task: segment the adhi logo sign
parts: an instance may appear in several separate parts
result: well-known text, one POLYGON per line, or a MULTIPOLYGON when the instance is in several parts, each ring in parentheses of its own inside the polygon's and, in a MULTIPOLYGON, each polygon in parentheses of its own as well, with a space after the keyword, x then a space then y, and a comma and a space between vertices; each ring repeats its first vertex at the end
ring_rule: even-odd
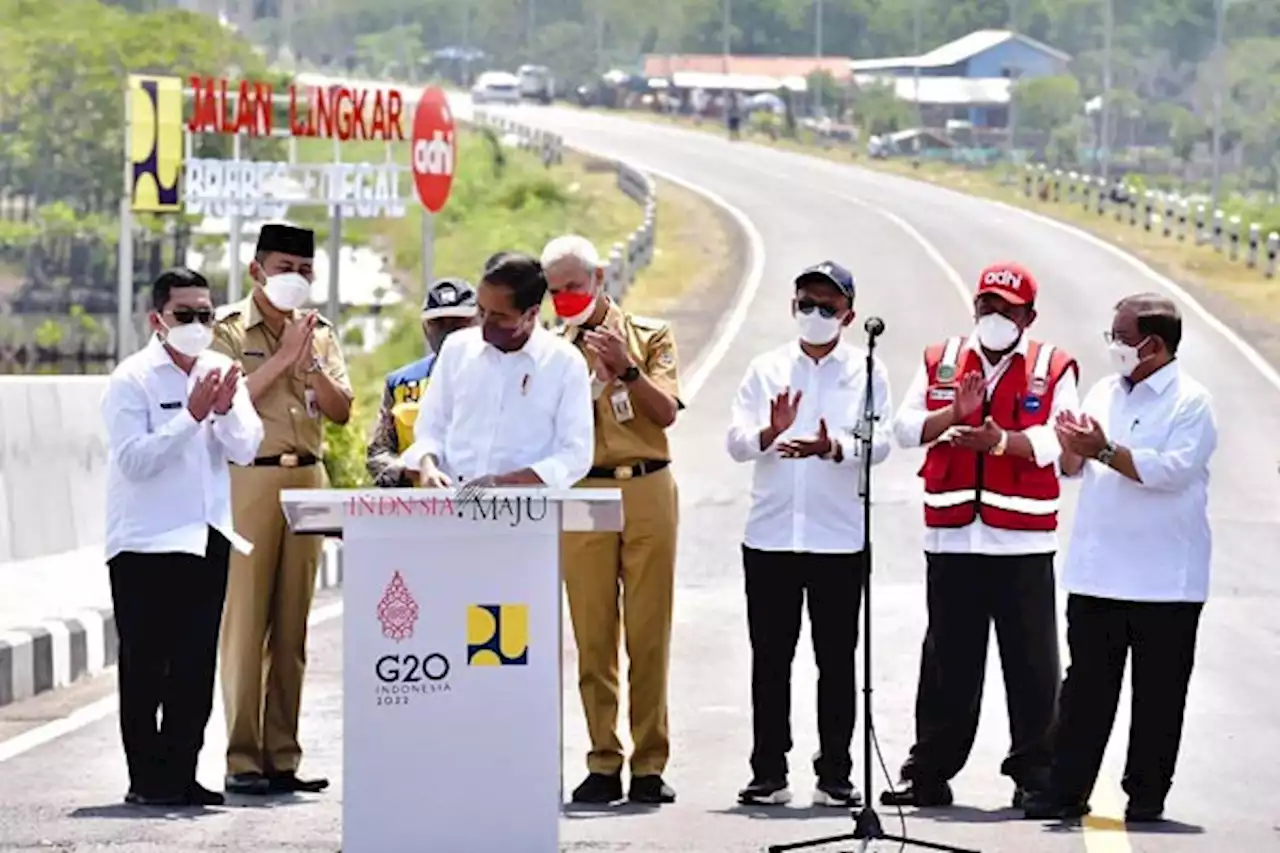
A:
POLYGON ((1014 290, 1018 290, 1021 286, 1022 282, 1022 276, 1008 270, 988 271, 984 276, 983 283, 987 285, 1008 287, 1014 290))
POLYGON ((416 107, 411 134, 412 168, 417 195, 422 204, 432 213, 438 213, 444 206, 449 196, 453 179, 456 153, 455 123, 443 90, 433 87, 426 89, 416 107))
POLYGON ((377 607, 377 617, 381 623, 384 636, 399 642, 412 637, 414 628, 419 616, 419 606, 406 586, 400 573, 396 570, 377 607))

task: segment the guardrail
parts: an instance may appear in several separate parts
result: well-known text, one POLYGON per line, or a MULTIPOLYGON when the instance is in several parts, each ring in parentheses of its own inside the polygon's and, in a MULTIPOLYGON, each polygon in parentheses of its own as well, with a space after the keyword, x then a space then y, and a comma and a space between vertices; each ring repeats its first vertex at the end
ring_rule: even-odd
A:
MULTIPOLYGON (((616 302, 621 302, 640 271, 652 264, 656 245, 657 187, 652 178, 644 172, 619 161, 613 161, 618 189, 638 204, 643 210, 642 222, 624 240, 613 243, 609 250, 605 278, 606 291, 616 302)), ((520 149, 538 151, 545 165, 563 162, 564 143, 562 137, 513 120, 509 117, 475 108, 473 115, 474 124, 489 127, 514 138, 520 149)))
POLYGON ((1023 180, 1025 197, 1056 203, 1079 204, 1086 210, 1093 210, 1101 217, 1111 213, 1116 221, 1153 233, 1158 226, 1163 237, 1181 242, 1191 239, 1198 246, 1210 245, 1215 252, 1227 255, 1232 262, 1238 262, 1243 254, 1245 266, 1250 269, 1260 269, 1267 279, 1275 278, 1280 267, 1280 233, 1272 231, 1264 236, 1259 223, 1244 224, 1239 216, 1227 216, 1222 210, 1208 211, 1207 207, 1174 194, 1157 191, 1139 191, 1121 182, 1105 183, 1101 178, 1061 169, 1050 170, 1045 164, 1027 164, 1023 180))

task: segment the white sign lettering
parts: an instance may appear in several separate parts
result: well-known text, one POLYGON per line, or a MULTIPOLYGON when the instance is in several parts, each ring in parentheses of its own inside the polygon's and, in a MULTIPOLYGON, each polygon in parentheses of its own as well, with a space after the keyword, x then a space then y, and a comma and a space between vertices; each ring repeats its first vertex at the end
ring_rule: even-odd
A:
POLYGON ((331 217, 339 208, 345 218, 404 217, 407 208, 400 192, 400 176, 408 170, 395 163, 315 163, 293 164, 270 161, 230 161, 190 158, 185 165, 183 196, 187 214, 220 217, 238 216, 256 219, 277 219, 285 217, 290 207, 296 205, 325 205, 331 217))
POLYGON ((1006 286, 1016 290, 1020 289, 1022 282, 1022 276, 1007 270, 1001 270, 996 272, 987 272, 984 277, 984 284, 999 286, 1006 286))
POLYGON ((452 175, 454 170, 453 157, 453 149, 451 144, 452 134, 446 136, 440 129, 434 131, 431 141, 420 139, 415 142, 412 150, 414 171, 420 174, 452 175))

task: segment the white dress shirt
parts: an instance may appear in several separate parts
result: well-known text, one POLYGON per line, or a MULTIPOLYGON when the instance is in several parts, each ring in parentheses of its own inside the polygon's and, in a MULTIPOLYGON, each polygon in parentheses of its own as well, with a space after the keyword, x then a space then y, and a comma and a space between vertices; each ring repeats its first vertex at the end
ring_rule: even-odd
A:
POLYGON ((587 361, 575 347, 538 325, 522 349, 506 354, 484 341, 480 326, 460 330, 447 337, 436 361, 415 422, 414 443, 401 457, 412 470, 419 470, 426 455, 434 455, 441 470, 456 481, 530 468, 551 488, 570 488, 589 473, 594 453, 594 410, 587 361))
POLYGON ((228 463, 251 464, 264 435, 264 428, 242 377, 229 412, 221 417, 211 412, 203 421, 196 421, 187 409, 188 397, 197 377, 214 368, 226 372, 234 364, 222 354, 209 350, 200 355, 190 376, 176 365, 159 339, 154 336, 144 348, 123 360, 113 371, 101 406, 108 440, 106 560, 124 551, 151 553, 178 552, 204 556, 207 552, 209 526, 220 532, 243 554, 253 546, 233 531, 228 463))
POLYGON ((1063 572, 1063 585, 1069 592, 1105 598, 1138 601, 1205 601, 1209 591, 1211 532, 1207 508, 1210 459, 1217 446, 1217 431, 1209 392, 1181 371, 1176 360, 1130 388, 1129 381, 1115 375, 1099 380, 1083 402, 1083 411, 1098 421, 1108 439, 1130 450, 1141 484, 1094 460, 1084 462, 1083 482, 1063 572))
MULTIPOLYGON (((1057 551, 1058 545, 1057 531, 1029 531, 992 528, 977 518, 971 524, 960 528, 926 528, 924 550, 928 553, 954 553, 1000 555, 1038 554, 1057 551)), ((1057 464, 1061 451, 1054 429, 1054 422, 1061 411, 1076 411, 1079 404, 1078 388, 1074 373, 1068 371, 1053 388, 1052 406, 1046 423, 1023 431, 1033 449, 1035 463, 1040 467, 1057 464)), ((895 418, 894 431, 899 445, 904 448, 920 447, 924 423, 931 413, 927 407, 928 374, 922 362, 895 418)), ((975 350, 988 383, 988 400, 993 393, 998 381, 992 379, 1003 375, 1015 355, 1026 357, 1029 346, 1027 335, 1023 335, 1013 350, 996 363, 988 361, 974 333, 970 335, 962 350, 975 350)))
MULTIPOLYGON (((856 553, 866 547, 860 488, 863 465, 860 442, 857 438, 865 407, 865 351, 841 341, 832 352, 815 363, 794 341, 754 358, 735 396, 727 439, 727 451, 736 462, 754 462, 752 501, 744 538, 745 545, 758 550, 815 553, 856 553), (837 463, 831 458, 786 459, 778 450, 787 441, 817 437, 820 419, 825 419, 831 440, 841 445, 844 459, 837 463), (764 450, 760 448, 759 433, 770 424, 770 401, 789 387, 791 394, 802 392, 795 423, 764 450)), ((878 359, 874 359, 873 408, 879 418, 873 432, 872 465, 884 461, 891 449, 889 376, 878 359)))

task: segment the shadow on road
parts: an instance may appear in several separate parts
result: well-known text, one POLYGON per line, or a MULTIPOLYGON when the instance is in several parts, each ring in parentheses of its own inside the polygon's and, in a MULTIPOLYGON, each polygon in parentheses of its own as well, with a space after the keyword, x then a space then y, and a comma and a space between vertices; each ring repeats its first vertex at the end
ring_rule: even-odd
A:
MULTIPOLYGON (((765 820, 809 820, 821 818, 841 818, 842 809, 816 806, 794 807, 774 805, 768 806, 737 805, 729 808, 708 810, 712 814, 733 815, 765 820)), ((850 831, 852 831, 853 823, 852 814, 847 809, 843 811, 849 822, 850 831)))
POLYGON ((80 807, 70 812, 70 817, 77 819, 118 819, 141 820, 164 820, 168 821, 191 820, 207 815, 215 814, 217 810, 198 807, 137 806, 121 803, 114 803, 97 806, 80 807))

